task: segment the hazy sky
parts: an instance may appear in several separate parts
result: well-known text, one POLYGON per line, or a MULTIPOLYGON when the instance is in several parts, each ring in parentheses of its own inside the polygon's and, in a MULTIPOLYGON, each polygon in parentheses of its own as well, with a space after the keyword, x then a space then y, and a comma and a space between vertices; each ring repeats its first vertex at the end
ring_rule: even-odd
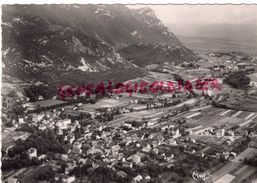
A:
MULTIPOLYGON (((162 20, 162 22, 171 28, 171 30, 178 34, 186 35, 190 33, 190 28, 192 33, 197 27, 219 24, 227 25, 231 25, 239 27, 242 25, 251 25, 251 28, 254 23, 257 28, 257 5, 149 5, 148 7, 152 8, 155 12, 158 18, 162 20)), ((141 7, 147 7, 142 5, 136 7, 140 8, 141 7)))
POLYGON ((151 8, 154 9, 157 15, 161 19, 166 23, 172 23, 176 24, 183 23, 235 23, 255 22, 256 24, 257 18, 257 5, 250 5, 252 6, 246 5, 176 5, 158 6, 151 6, 151 8))

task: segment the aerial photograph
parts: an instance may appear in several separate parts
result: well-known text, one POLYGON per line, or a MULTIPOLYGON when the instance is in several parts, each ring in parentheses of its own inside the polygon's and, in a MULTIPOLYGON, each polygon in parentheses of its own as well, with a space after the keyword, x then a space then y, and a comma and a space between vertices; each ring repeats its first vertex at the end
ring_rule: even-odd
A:
POLYGON ((163 5, 137 4, 46 4, 42 5, 30 4, 6 4, 1 7, 2 60, 1 91, 1 182, 6 183, 257 183, 257 5, 204 5, 183 5, 167 4, 163 5))

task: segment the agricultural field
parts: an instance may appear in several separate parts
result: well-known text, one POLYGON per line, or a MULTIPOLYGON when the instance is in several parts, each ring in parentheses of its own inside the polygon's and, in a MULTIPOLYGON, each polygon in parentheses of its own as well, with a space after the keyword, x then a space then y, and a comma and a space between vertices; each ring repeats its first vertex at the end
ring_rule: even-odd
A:
POLYGON ((229 108, 241 110, 252 112, 257 112, 257 100, 255 99, 250 98, 238 97, 235 96, 234 98, 230 98, 225 102, 220 103, 223 104, 227 106, 229 108))
POLYGON ((27 105, 35 108, 38 107, 47 107, 60 104, 63 104, 64 102, 60 100, 50 99, 48 100, 44 100, 35 102, 27 103, 27 105))
POLYGON ((202 126, 193 131, 198 131, 211 126, 215 126, 220 127, 220 126, 228 124, 229 126, 245 124, 244 123, 250 120, 254 120, 257 114, 257 113, 244 111, 239 111, 227 109, 224 109, 211 106, 211 107, 200 108, 198 111, 194 109, 181 116, 187 119, 189 125, 196 127, 199 126, 202 126), (212 116, 211 120, 210 116, 212 116))
POLYGON ((244 180, 248 178, 249 180, 245 182, 252 182, 250 181, 254 179, 254 174, 255 176, 257 172, 257 168, 255 167, 244 165, 240 163, 232 162, 228 162, 227 164, 214 173, 212 175, 212 179, 214 182, 215 183, 221 183, 223 179, 224 180, 223 183, 225 181, 224 177, 230 177, 232 178, 225 183, 239 183, 244 182, 244 180), (250 177, 252 176, 253 178, 250 177))
POLYGON ((128 113, 129 114, 124 114, 125 116, 129 116, 141 119, 144 118, 148 118, 161 117, 159 116, 164 115, 163 109, 156 109, 154 110, 146 110, 138 112, 128 113))
POLYGON ((209 77, 211 76, 210 74, 210 70, 208 69, 194 69, 190 70, 185 70, 179 73, 182 77, 183 75, 183 79, 187 80, 191 80, 199 78, 209 77))
POLYGON ((251 158, 257 155, 257 150, 256 148, 252 148, 250 147, 246 149, 236 157, 233 161, 238 162, 236 161, 240 161, 246 158, 251 158))
POLYGON ((166 81, 174 81, 175 80, 173 75, 171 74, 162 73, 156 72, 150 72, 150 77, 151 77, 157 80, 166 81))
POLYGON ((113 107, 124 106, 128 104, 130 102, 127 100, 120 100, 109 98, 103 98, 105 99, 101 99, 94 104, 84 104, 80 107, 85 108, 89 108, 94 109, 108 107, 113 107))

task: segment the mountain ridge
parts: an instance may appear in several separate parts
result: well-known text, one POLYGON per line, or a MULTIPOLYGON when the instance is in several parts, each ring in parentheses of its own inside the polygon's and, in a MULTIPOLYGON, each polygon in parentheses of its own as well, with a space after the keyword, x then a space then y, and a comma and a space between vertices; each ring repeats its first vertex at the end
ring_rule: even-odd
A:
MULTIPOLYGON (((128 61, 119 54, 118 50, 134 45, 142 45, 163 44, 174 47, 182 50, 186 49, 176 36, 157 18, 152 10, 147 8, 133 10, 121 5, 114 6, 94 5, 5 5, 3 8, 2 18, 3 38, 2 43, 3 57, 3 74, 16 77, 26 81, 37 81, 50 82, 54 81, 64 83, 79 83, 87 81, 97 81, 109 78, 113 79, 117 78, 124 80, 142 76, 145 75, 145 71, 139 67, 128 61)), ((191 56, 194 52, 186 52, 191 56)))

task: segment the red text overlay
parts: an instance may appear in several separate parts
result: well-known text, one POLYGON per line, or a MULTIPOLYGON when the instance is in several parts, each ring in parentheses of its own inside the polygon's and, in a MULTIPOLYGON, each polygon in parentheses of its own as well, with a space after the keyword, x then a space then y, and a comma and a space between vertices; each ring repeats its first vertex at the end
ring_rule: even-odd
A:
POLYGON ((201 91, 216 90, 221 90, 221 83, 219 83, 217 79, 199 79, 192 81, 162 81, 146 82, 144 81, 139 83, 135 82, 124 82, 113 83, 112 81, 104 82, 100 82, 97 84, 89 83, 81 85, 75 86, 67 85, 63 85, 58 88, 58 93, 59 97, 64 101, 66 97, 83 96, 89 96, 93 94, 115 94, 128 93, 129 96, 132 96, 132 93, 140 93, 144 94, 148 93, 152 93, 154 94, 158 92, 166 93, 185 92, 189 92, 194 93, 195 90, 201 91))

